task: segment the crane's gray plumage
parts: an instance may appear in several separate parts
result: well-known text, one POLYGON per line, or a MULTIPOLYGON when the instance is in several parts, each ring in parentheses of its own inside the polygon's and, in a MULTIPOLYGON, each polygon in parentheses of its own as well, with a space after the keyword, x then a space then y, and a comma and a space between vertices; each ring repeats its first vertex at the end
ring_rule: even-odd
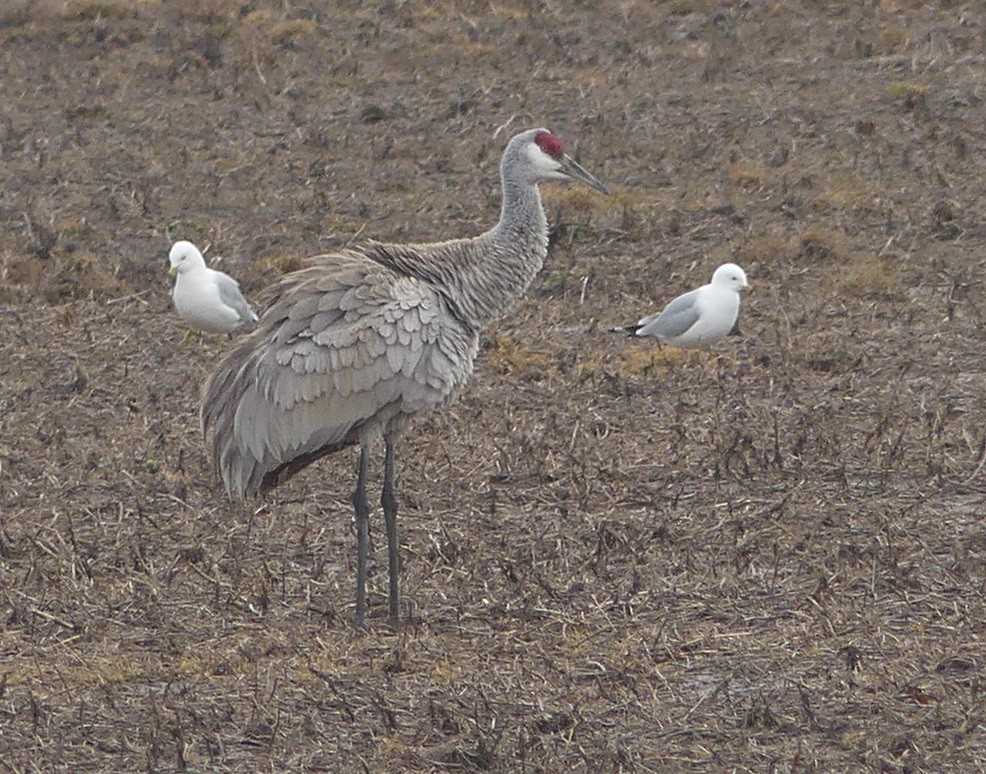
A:
POLYGON ((365 491, 366 464, 371 444, 382 435, 386 444, 383 502, 390 555, 390 619, 395 625, 398 619, 396 517, 395 448, 399 425, 404 418, 442 405, 470 378, 478 350, 478 333, 523 293, 543 264, 548 249, 547 221, 536 184, 551 179, 576 180, 605 191, 603 186, 563 152, 559 140, 545 129, 531 129, 509 141, 501 163, 503 201, 498 225, 479 237, 428 244, 373 243, 316 258, 313 266, 285 276, 273 289, 271 305, 258 327, 226 356, 203 390, 202 423, 228 494, 238 498, 264 492, 321 457, 353 444, 362 446, 354 501, 357 525, 357 626, 363 624, 367 505, 365 491))
POLYGON ((380 434, 390 419, 439 406, 468 378, 479 345, 476 333, 439 291, 421 279, 397 271, 380 262, 397 250, 384 245, 373 245, 321 258, 324 262, 286 276, 274 289, 274 301, 257 332, 232 351, 210 382, 203 405, 203 426, 208 430, 214 427, 213 448, 228 493, 240 497, 266 491, 321 456, 380 434))
POLYGON ((217 333, 230 332, 242 326, 257 322, 258 318, 242 294, 236 281, 225 273, 207 267, 202 254, 195 245, 187 241, 178 241, 172 247, 169 254, 170 274, 177 277, 172 293, 173 302, 177 312, 189 325, 207 332, 217 333))
POLYGON ((635 324, 612 329, 619 332, 626 332, 639 337, 654 337, 665 343, 680 347, 706 347, 730 333, 737 321, 740 305, 740 293, 749 286, 744 270, 735 264, 729 263, 721 266, 715 271, 710 283, 681 295, 668 304, 660 313, 644 317, 635 324))

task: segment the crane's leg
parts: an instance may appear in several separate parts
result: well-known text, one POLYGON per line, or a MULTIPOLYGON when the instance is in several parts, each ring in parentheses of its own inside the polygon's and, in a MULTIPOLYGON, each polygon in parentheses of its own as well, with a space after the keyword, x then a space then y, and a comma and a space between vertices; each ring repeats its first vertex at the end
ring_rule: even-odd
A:
POLYGON ((366 604, 366 586, 367 574, 369 506, 366 494, 366 483, 369 453, 368 444, 361 444, 358 468, 357 484, 352 496, 352 501, 354 506, 357 542, 357 580, 355 626, 361 630, 364 626, 366 604))
POLYGON ((397 430, 396 423, 392 423, 385 432, 385 463, 383 487, 381 499, 384 515, 388 547, 389 573, 389 622, 392 628, 399 627, 399 560, 397 524, 398 500, 396 477, 396 444, 397 430))

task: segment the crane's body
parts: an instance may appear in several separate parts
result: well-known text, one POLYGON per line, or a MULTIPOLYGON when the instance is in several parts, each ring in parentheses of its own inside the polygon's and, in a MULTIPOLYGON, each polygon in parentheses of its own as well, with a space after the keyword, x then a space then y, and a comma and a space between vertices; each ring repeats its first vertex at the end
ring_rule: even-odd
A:
POLYGON ((357 526, 357 626, 363 625, 368 506, 365 490, 368 455, 375 439, 383 436, 386 446, 382 501, 390 551, 390 620, 396 625, 398 617, 395 460, 397 435, 403 418, 441 406, 470 379, 478 349, 479 333, 523 293, 541 267, 547 254, 547 222, 536 183, 545 179, 575 179, 602 190, 602 185, 562 152, 559 140, 540 128, 515 136, 508 145, 500 168, 504 199, 498 225, 479 237, 427 244, 371 244, 315 258, 314 265, 286 276, 273 288, 273 300, 259 327, 229 353, 205 387, 202 411, 203 430, 211 437, 214 458, 229 495, 240 498, 264 492, 321 457, 353 444, 361 445, 357 486, 353 496, 357 526))
MULTIPOLYGON (((237 348, 256 377, 241 389, 234 419, 217 428, 214 446, 222 450, 218 461, 228 492, 237 497, 265 492, 316 459, 348 445, 380 437, 389 422, 443 405, 470 376, 478 349, 478 332, 434 285, 381 263, 389 254, 387 244, 322 257, 314 266, 288 275, 275 289, 275 300, 266 314, 263 329, 237 348)), ((220 369, 213 383, 218 391, 224 388, 217 379, 235 379, 243 367, 220 369)), ((205 422, 211 425, 211 414, 203 413, 205 422)))

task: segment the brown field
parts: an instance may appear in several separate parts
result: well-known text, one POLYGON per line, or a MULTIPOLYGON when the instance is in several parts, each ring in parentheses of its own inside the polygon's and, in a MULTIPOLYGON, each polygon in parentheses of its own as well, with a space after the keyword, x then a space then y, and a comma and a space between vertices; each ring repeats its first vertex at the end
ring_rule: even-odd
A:
POLYGON ((972 0, 772 0, 355 2, 275 0, 4 0, 0 23, 0 771, 543 771, 970 772, 986 767, 986 217, 986 7, 972 0), (495 222, 499 204, 497 161, 508 136, 533 124, 551 127, 614 195, 548 185, 543 192, 555 239, 546 267, 522 302, 486 334, 474 382, 453 405, 412 425, 401 448, 404 629, 388 630, 382 520, 374 516, 369 632, 353 631, 352 454, 342 453, 311 468, 261 502, 231 506, 210 466, 197 424, 199 387, 229 341, 190 336, 171 310, 165 257, 173 239, 194 240, 256 300, 266 285, 310 256, 366 238, 421 241, 476 234, 495 222), (680 353, 607 333, 700 283, 727 259, 742 264, 753 282, 735 335, 710 354, 680 353))

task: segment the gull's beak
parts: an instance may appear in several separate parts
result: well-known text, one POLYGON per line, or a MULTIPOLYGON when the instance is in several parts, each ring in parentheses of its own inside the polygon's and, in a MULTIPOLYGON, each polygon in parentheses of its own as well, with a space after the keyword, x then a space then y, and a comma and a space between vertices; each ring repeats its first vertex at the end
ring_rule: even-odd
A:
POLYGON ((573 159, 565 153, 561 161, 562 171, 574 181, 581 182, 598 191, 604 194, 610 194, 605 185, 587 171, 573 159))
POLYGON ((173 266, 168 269, 168 275, 171 277, 175 277, 177 274, 177 268, 173 266))

